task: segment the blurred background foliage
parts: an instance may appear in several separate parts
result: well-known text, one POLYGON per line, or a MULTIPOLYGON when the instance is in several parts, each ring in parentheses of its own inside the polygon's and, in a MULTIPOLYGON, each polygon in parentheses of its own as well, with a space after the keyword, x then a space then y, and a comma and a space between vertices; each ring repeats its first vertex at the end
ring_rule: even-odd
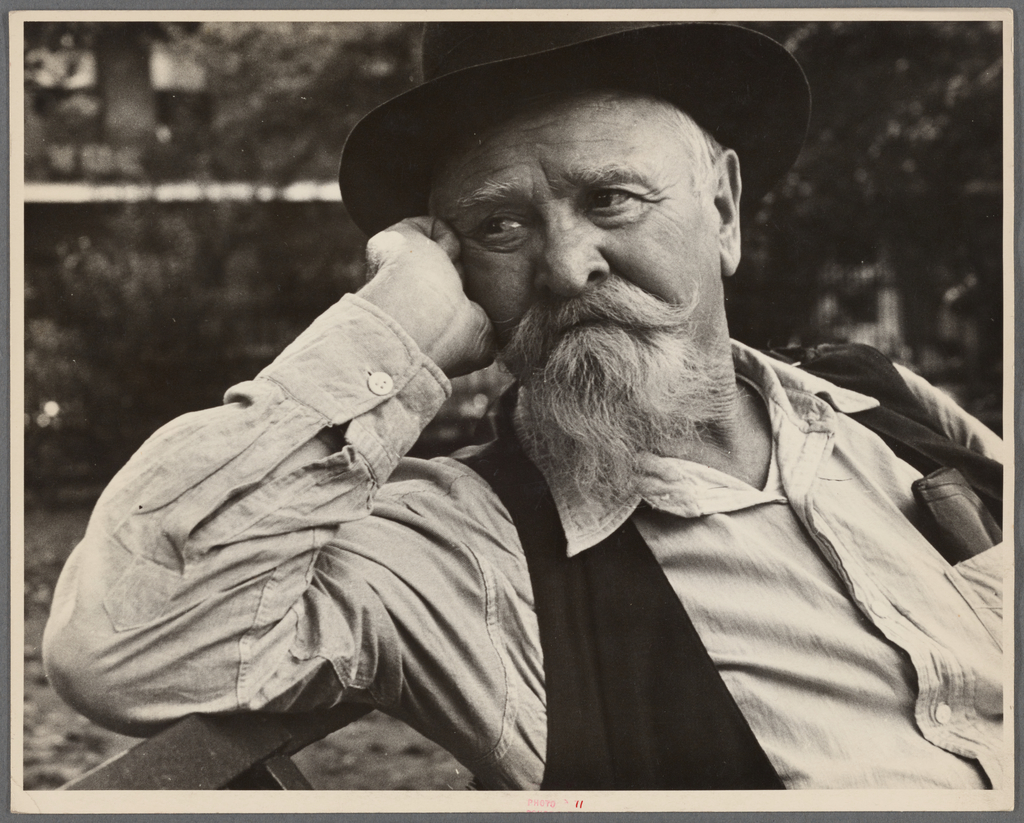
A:
MULTIPOLYGON (((362 237, 348 220, 333 184, 344 135, 364 112, 415 82, 417 25, 372 23, 48 23, 26 24, 26 394, 26 487, 31 498, 51 503, 92 497, 153 429, 183 412, 217 404, 228 385, 251 377, 326 307, 361 282, 362 237)), ((872 343, 940 384, 993 427, 1000 428, 1002 357, 1002 49, 999 23, 756 23, 799 57, 815 95, 808 141, 798 165, 763 203, 744 203, 744 262, 728 284, 728 308, 734 336, 759 347, 849 339, 872 343)), ((460 381, 454 397, 417 447, 425 455, 463 442, 502 379, 486 372, 460 381)))

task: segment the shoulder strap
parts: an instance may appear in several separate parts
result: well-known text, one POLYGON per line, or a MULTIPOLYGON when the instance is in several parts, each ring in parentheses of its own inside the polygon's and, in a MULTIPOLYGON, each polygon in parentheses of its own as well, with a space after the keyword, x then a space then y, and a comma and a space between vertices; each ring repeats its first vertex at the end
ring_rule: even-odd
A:
POLYGON ((961 473, 997 520, 1001 523, 1003 465, 955 442, 942 432, 934 418, 910 389, 891 361, 877 349, 863 344, 831 344, 808 348, 796 348, 768 351, 771 356, 793 364, 840 387, 850 389, 879 399, 880 407, 850 415, 856 420, 876 432, 898 456, 926 475, 940 468, 955 468, 961 473))
POLYGON ((566 540, 553 499, 542 476, 517 443, 511 430, 510 409, 515 396, 504 397, 498 439, 464 462, 488 482, 508 509, 523 544, 532 584, 544 658, 548 721, 548 741, 543 789, 783 789, 783 785, 724 684, 683 607, 649 548, 630 520, 602 543, 571 559, 566 556, 566 540))

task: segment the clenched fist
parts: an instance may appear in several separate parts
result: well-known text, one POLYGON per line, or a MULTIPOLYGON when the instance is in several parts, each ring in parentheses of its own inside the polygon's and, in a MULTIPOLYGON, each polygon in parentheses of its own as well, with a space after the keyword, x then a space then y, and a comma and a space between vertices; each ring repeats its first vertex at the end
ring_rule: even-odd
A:
POLYGON ((436 218, 418 217, 404 220, 371 238, 367 246, 367 283, 359 292, 360 297, 372 303, 395 319, 427 355, 451 378, 485 367, 493 360, 495 341, 492 325, 482 307, 466 297, 459 259, 460 249, 458 239, 446 224, 436 218))

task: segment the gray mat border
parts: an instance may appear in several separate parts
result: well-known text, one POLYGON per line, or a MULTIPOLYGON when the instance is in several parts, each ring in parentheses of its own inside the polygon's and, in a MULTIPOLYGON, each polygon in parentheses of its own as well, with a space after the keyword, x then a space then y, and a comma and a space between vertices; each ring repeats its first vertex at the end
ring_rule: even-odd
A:
MULTIPOLYGON (((728 8, 733 9, 794 8, 818 9, 835 8, 1011 8, 1014 12, 1014 106, 1017 116, 1014 145, 1015 169, 1022 165, 1020 118, 1024 64, 1020 38, 1024 0, 999 3, 937 1, 912 5, 891 0, 786 3, 779 0, 732 0, 723 4, 700 0, 685 2, 603 0, 581 3, 576 0, 519 2, 500 4, 469 0, 426 3, 421 0, 364 0, 340 4, 291 0, 279 0, 275 3, 215 0, 198 3, 166 2, 135 3, 80 0, 27 0, 15 4, 0 0, 6 60, 0 68, 3 89, 9 88, 10 34, 9 11, 180 10, 304 10, 327 11, 379 9, 622 9, 728 8)), ((761 820, 842 823, 893 821, 897 823, 1011 821, 1024 820, 1019 779, 1014 794, 1015 812, 768 812, 572 813, 575 820, 624 820, 633 823, 666 823, 685 819, 690 823, 754 823, 761 820)), ((531 813, 361 814, 346 814, 343 820, 361 823, 387 820, 429 823, 455 818, 462 820, 526 821, 538 819, 531 813)), ((220 814, 224 823, 308 821, 322 823, 339 819, 337 814, 220 814)), ((10 302, 0 301, 0 322, 5 332, 2 344, 8 356, 0 358, 0 385, 5 407, 10 409, 10 302)), ((1024 227, 1016 204, 1023 202, 1020 174, 1014 180, 1014 235, 1017 240, 1013 277, 1019 272, 1024 238, 1024 227)), ((10 740, 10 635, 9 631, 0 634, 0 652, 3 656, 8 709, 0 725, 10 740)), ((1024 378, 1017 370, 1014 383, 1014 417, 1019 455, 1024 435, 1019 409, 1024 392, 1024 378)), ((0 518, 10 534, 10 459, 0 469, 0 482, 9 492, 0 498, 0 518)), ((114 821, 156 818, 170 822, 204 819, 207 815, 174 814, 112 814, 114 821)), ((1020 520, 1024 471, 1015 464, 1016 489, 1016 544, 1020 547, 1024 533, 1020 520)), ((10 614, 11 585, 9 563, 0 565, 4 585, 0 598, 5 616, 10 614)), ((10 221, 7 198, 3 201, 6 229, 0 237, 4 259, 10 261, 10 221)), ((1022 563, 1017 562, 1015 612, 1020 615, 1024 606, 1022 563)), ((1015 642, 1015 678, 1020 694, 1022 644, 1019 630, 1015 642)), ((9 106, 0 111, 6 155, 10 156, 9 137, 9 106)), ((1016 360, 1024 351, 1024 330, 1018 322, 1013 335, 1016 360)), ((9 781, 4 788, 5 799, 0 820, 16 819, 10 810, 11 790, 9 781)), ((46 815, 35 816, 41 820, 73 819, 98 820, 99 815, 46 815)), ((0 769, 10 775, 10 746, 0 746, 0 769)), ((1019 288, 1014 291, 1014 317, 1024 316, 1024 297, 1019 288)), ((9 426, 0 431, 6 454, 10 455, 9 426)), ((1019 703, 1015 707, 1015 725, 1019 742, 1022 713, 1019 703)), ((5 265, 0 276, 9 295, 10 271, 5 265)), ((10 168, 2 168, 6 192, 10 190, 10 168)), ((551 818, 559 813, 540 813, 551 818)))

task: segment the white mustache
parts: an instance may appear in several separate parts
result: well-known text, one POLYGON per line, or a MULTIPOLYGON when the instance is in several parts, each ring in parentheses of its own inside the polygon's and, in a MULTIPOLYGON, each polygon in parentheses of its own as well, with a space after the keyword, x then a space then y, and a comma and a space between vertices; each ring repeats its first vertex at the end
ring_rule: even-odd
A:
POLYGON ((668 303, 621 278, 613 276, 600 286, 585 292, 580 296, 535 304, 527 313, 531 324, 535 323, 547 334, 559 335, 575 327, 593 324, 608 324, 639 332, 670 331, 687 321, 692 313, 695 301, 682 305, 668 303))

